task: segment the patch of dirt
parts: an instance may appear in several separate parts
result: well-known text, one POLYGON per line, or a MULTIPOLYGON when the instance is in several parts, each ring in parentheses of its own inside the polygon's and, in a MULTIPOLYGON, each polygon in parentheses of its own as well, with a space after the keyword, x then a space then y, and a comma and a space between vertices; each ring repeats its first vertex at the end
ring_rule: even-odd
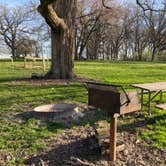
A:
POLYGON ((109 162, 107 155, 103 156, 100 154, 100 150, 94 129, 90 127, 79 127, 78 129, 66 130, 62 134, 57 136, 54 140, 54 144, 48 144, 48 150, 38 155, 27 160, 25 164, 28 165, 39 165, 42 161, 45 166, 67 166, 71 165, 75 166, 80 165, 80 163, 76 161, 73 162, 73 158, 78 159, 87 164, 81 164, 82 165, 101 166, 113 165, 118 166, 165 166, 166 162, 166 152, 160 150, 154 149, 144 146, 143 142, 136 143, 136 139, 134 134, 124 133, 120 133, 118 137, 125 145, 125 150, 117 154, 117 160, 115 163, 109 162))
POLYGON ((22 80, 16 80, 11 82, 11 85, 22 85, 37 86, 49 86, 58 85, 56 86, 60 85, 63 86, 67 86, 69 85, 69 81, 63 80, 58 80, 46 79, 48 80, 42 79, 24 79, 22 80))
POLYGON ((37 86, 54 86, 52 85, 60 86, 58 85, 64 86, 68 86, 71 84, 69 83, 76 82, 84 83, 87 82, 94 81, 94 80, 81 77, 76 77, 78 78, 75 78, 71 80, 54 79, 31 79, 29 78, 17 80, 11 82, 11 85, 22 85, 37 86))
MULTIPOLYGON (((118 132, 118 142, 125 145, 125 149, 122 151, 117 153, 117 159, 114 163, 109 161, 108 154, 101 154, 101 150, 99 146, 98 140, 98 136, 96 132, 96 126, 92 126, 86 125, 85 126, 81 125, 76 128, 69 128, 64 130, 62 134, 57 134, 55 138, 51 142, 47 142, 47 148, 45 151, 41 152, 35 156, 31 157, 25 161, 25 165, 32 166, 32 165, 53 166, 112 166, 166 166, 166 151, 148 147, 145 142, 137 140, 135 129, 139 123, 133 123, 133 125, 130 124, 129 129, 124 131, 120 130, 118 132)), ((92 118, 95 116, 95 112, 87 112, 88 118, 92 118)))

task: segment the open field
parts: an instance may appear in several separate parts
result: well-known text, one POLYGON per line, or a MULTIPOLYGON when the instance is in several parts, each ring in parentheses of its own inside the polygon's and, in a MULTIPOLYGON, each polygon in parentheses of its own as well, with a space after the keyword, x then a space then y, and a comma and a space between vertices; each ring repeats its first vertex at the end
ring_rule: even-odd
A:
MULTIPOLYGON (((53 123, 49 122, 44 125, 40 126, 38 120, 32 118, 28 118, 19 120, 16 115, 24 115, 27 111, 31 111, 36 106, 46 104, 56 103, 61 101, 86 105, 87 103, 87 92, 84 85, 80 83, 74 82, 69 85, 48 85, 42 86, 22 84, 16 84, 13 81, 24 78, 29 78, 33 72, 37 73, 44 74, 41 69, 26 69, 19 67, 12 68, 10 62, 0 62, 0 127, 0 165, 20 165, 24 163, 24 160, 43 152, 55 141, 56 136, 61 134, 65 130, 66 132, 66 125, 59 123, 53 123)), ((131 89, 130 84, 136 83, 159 82, 166 81, 166 63, 127 62, 121 62, 113 63, 112 62, 100 62, 75 62, 75 71, 78 76, 92 79, 96 79, 107 83, 120 84, 129 90, 131 89)), ((132 132, 134 131, 136 139, 143 142, 142 143, 145 147, 147 146, 157 151, 160 149, 164 155, 166 148, 166 111, 161 111, 152 107, 152 116, 148 115, 145 107, 140 116, 138 116, 139 121, 146 125, 142 126, 144 127, 132 128, 132 132)), ((130 132, 131 123, 135 123, 136 119, 132 118, 132 115, 130 116, 125 116, 126 118, 121 118, 119 122, 119 127, 120 131, 130 132)), ((80 126, 91 126, 95 122, 104 118, 99 116, 94 119, 81 121, 80 126)), ((23 65, 23 62, 16 62, 17 66, 23 65)), ((166 102, 166 94, 164 94, 163 102, 166 102)), ((77 125, 73 124, 71 128, 77 128, 77 125)), ((137 117, 135 114, 133 117, 137 117)))

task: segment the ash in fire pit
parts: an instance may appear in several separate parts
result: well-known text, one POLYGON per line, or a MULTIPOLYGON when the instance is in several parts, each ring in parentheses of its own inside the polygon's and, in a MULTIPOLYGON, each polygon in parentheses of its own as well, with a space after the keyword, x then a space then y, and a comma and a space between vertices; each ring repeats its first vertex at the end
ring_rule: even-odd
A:
POLYGON ((82 108, 79 106, 75 104, 70 104, 64 103, 60 104, 57 104, 45 105, 37 107, 34 110, 34 116, 41 119, 50 120, 57 120, 55 121, 62 120, 67 120, 68 118, 76 120, 79 118, 84 116, 85 115, 81 112, 83 112, 83 108, 82 108))

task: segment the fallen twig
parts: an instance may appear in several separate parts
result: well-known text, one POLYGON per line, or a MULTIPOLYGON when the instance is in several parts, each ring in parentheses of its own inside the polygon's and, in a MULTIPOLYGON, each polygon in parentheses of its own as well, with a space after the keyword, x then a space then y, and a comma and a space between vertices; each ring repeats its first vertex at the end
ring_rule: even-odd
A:
POLYGON ((65 161, 69 164, 75 165, 79 166, 77 165, 86 166, 96 166, 92 163, 88 163, 90 162, 80 160, 79 158, 72 157, 71 156, 70 161, 65 161))

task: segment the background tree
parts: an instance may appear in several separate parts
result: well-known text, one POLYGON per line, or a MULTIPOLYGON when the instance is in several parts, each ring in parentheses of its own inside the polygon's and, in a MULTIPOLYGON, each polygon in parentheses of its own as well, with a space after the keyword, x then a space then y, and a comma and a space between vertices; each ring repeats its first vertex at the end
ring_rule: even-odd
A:
POLYGON ((16 48, 16 56, 18 57, 22 56, 24 57, 28 55, 32 55, 38 57, 39 57, 39 53, 41 52, 41 49, 39 45, 38 41, 33 40, 24 38, 23 38, 18 41, 16 42, 21 43, 18 45, 20 46, 16 48))
MULTIPOLYGON (((146 24, 148 30, 147 33, 149 40, 149 46, 151 50, 151 61, 154 61, 156 57, 156 53, 160 51, 160 48, 164 48, 166 44, 166 11, 162 10, 158 12, 154 12, 156 11, 151 10, 144 12, 144 17, 146 24)), ((154 7, 151 7, 151 9, 154 9, 154 7)), ((166 8, 166 3, 165 6, 164 8, 166 8)), ((152 6, 151 4, 150 6, 152 6)))
POLYGON ((0 34, 6 44, 10 50, 13 58, 16 58, 16 50, 19 46, 21 43, 16 41, 23 37, 21 36, 26 36, 27 30, 27 26, 26 22, 27 22, 31 21, 31 17, 28 15, 30 14, 26 9, 22 7, 10 8, 8 6, 2 5, 0 7, 0 34))
POLYGON ((136 60, 142 61, 143 59, 143 53, 145 49, 148 45, 148 37, 147 32, 148 32, 145 25, 143 17, 143 13, 139 8, 135 8, 133 19, 134 19, 133 30, 133 35, 132 40, 133 38, 133 44, 134 48, 132 49, 134 49, 133 54, 134 55, 136 60))
MULTIPOLYGON (((87 3, 84 2, 86 1, 79 1, 78 6, 77 12, 76 27, 76 53, 75 58, 76 60, 81 59, 82 59, 83 55, 83 54, 87 48, 86 45, 87 47, 88 41, 89 43, 91 39, 92 41, 92 34, 94 37, 94 33, 99 30, 99 25, 100 19, 102 15, 102 10, 100 5, 100 8, 96 2, 92 0, 90 4, 88 4, 89 8, 89 12, 87 12, 87 3)), ((85 52, 88 53, 88 52, 89 51, 85 52)))
MULTIPOLYGON (((166 26, 165 5, 164 1, 157 7, 151 0, 144 1, 140 0, 139 3, 136 1, 139 5, 133 4, 121 3, 117 0, 105 1, 107 0, 78 0, 78 3, 73 0, 68 1, 52 0, 41 0, 40 5, 38 9, 41 13, 43 17, 38 13, 36 9, 39 4, 38 0, 31 0, 30 3, 16 8, 20 8, 19 12, 16 12, 14 8, 10 8, 3 5, 0 10, 0 34, 1 45, 5 43, 11 51, 15 57, 19 56, 21 51, 26 44, 22 41, 37 41, 39 47, 48 46, 51 39, 52 45, 51 68, 46 77, 53 78, 71 78, 74 76, 73 67, 73 58, 79 60, 83 59, 124 60, 156 60, 165 52, 166 32, 166 26), (20 25, 15 26, 16 22, 20 25)), ((154 0, 153 2, 158 2, 154 0)))

